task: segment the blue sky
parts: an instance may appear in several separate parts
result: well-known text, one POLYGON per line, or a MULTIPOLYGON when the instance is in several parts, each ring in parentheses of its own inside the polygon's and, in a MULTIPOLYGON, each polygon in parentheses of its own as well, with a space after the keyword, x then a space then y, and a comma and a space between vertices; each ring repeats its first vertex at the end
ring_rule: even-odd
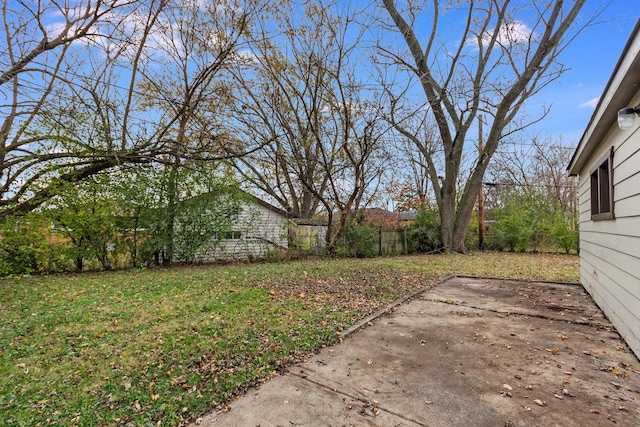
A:
MULTIPOLYGON (((640 0, 613 0, 601 18, 602 23, 586 28, 564 53, 561 60, 570 69, 560 79, 530 101, 534 104, 552 104, 551 112, 544 120, 525 133, 539 133, 545 136, 563 135, 565 144, 575 146, 582 135, 594 111, 595 103, 602 93, 613 71, 624 46, 636 22, 640 16, 640 0)), ((585 15, 592 13, 595 8, 602 5, 603 1, 589 0, 583 11, 585 15)))

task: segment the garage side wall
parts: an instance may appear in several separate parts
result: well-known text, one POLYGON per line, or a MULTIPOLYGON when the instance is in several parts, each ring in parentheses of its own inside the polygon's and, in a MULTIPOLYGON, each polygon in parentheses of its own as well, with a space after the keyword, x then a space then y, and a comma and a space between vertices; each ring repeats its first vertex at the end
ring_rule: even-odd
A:
POLYGON ((632 130, 620 131, 615 124, 580 173, 579 190, 581 282, 629 345, 636 355, 640 357, 640 126, 635 126, 632 130), (591 220, 590 172, 598 160, 604 156, 612 146, 614 148, 613 163, 614 209, 615 219, 595 221, 591 220))
POLYGON ((210 262, 226 260, 250 260, 263 258, 268 251, 276 249, 287 249, 288 221, 285 216, 256 203, 244 203, 233 228, 234 232, 220 239, 214 238, 197 254, 197 262, 210 262))

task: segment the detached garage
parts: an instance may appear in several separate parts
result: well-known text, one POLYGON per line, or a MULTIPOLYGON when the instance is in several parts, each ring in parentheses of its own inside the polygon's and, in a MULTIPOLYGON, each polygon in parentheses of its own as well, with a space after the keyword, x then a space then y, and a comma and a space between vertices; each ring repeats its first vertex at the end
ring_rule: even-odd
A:
POLYGON ((636 355, 640 357, 640 116, 640 21, 638 21, 628 41, 575 152, 568 168, 569 174, 579 176, 579 207, 581 282, 627 342, 636 355))

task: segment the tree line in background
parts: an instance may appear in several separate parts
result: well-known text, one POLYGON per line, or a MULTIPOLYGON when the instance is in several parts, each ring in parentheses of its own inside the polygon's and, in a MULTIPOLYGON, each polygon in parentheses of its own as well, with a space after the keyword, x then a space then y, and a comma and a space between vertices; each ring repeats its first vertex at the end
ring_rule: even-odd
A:
POLYGON ((125 0, 17 2, 2 0, 4 31, 0 45, 0 177, 3 260, 7 266, 14 262, 32 265, 33 272, 62 261, 48 251, 42 228, 51 226, 71 244, 64 256, 80 271, 89 258, 108 270, 120 250, 134 266, 148 259, 158 264, 192 258, 185 245, 231 229, 244 189, 277 205, 294 218, 326 221, 325 249, 333 255, 358 224, 353 213, 394 198, 398 208, 419 210, 413 230, 416 250, 466 251, 470 244, 476 195, 490 176, 495 185, 488 186, 488 229, 497 249, 538 249, 565 225, 567 242, 573 242, 576 220, 572 184, 544 162, 559 164, 548 142, 533 140, 531 147, 544 148, 526 156, 500 155, 502 149, 524 140, 523 131, 550 111, 525 111, 526 101, 560 77, 565 70, 558 58, 568 43, 598 16, 578 18, 585 0, 513 3, 487 0, 462 4, 382 1, 371 6, 332 0, 266 3, 254 0, 125 0), (487 131, 475 131, 480 120, 487 131), (479 153, 473 144, 484 141, 479 153), (526 231, 532 235, 511 238, 526 231))

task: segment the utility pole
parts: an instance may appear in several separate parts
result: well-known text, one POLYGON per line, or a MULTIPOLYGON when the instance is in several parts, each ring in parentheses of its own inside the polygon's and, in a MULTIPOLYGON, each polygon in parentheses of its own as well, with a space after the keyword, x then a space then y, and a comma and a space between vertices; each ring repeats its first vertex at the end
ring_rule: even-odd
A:
MULTIPOLYGON (((484 218, 484 205, 483 184, 482 180, 479 187, 478 200, 478 228, 479 232, 478 249, 480 250, 484 250, 485 229, 484 218)), ((478 122, 479 126, 478 135, 478 140, 479 158, 482 159, 483 147, 483 131, 482 127, 483 123, 483 119, 482 115, 478 115, 478 122)))

